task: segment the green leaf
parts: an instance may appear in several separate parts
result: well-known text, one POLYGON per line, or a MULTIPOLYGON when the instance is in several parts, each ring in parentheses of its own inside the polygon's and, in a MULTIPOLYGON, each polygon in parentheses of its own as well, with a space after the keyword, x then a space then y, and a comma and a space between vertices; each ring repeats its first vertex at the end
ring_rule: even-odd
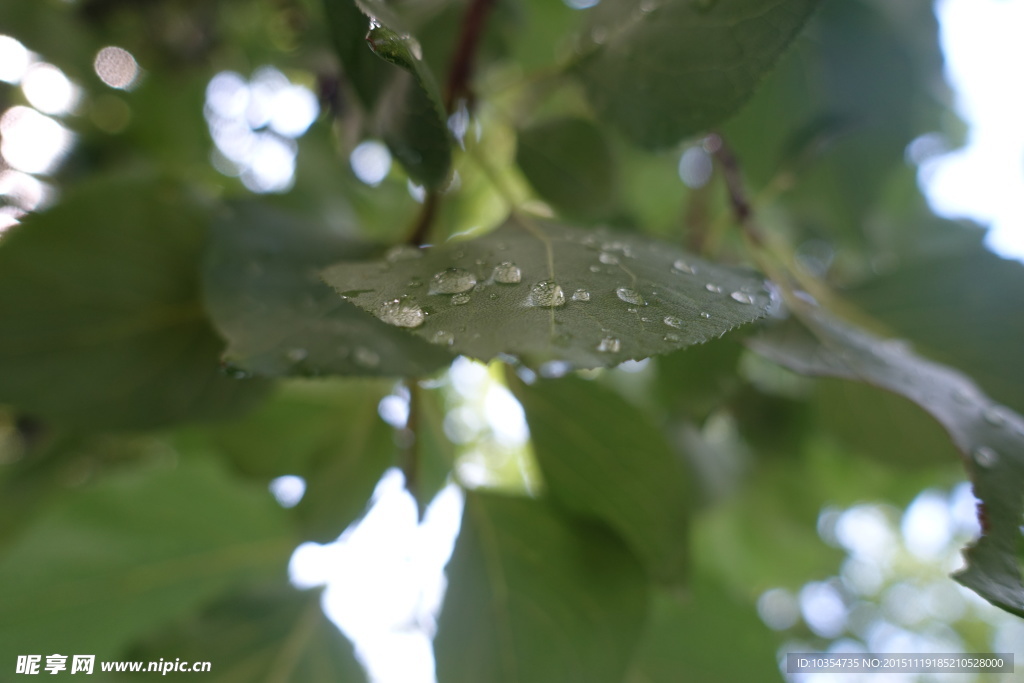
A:
POLYGON ((447 571, 448 588, 435 642, 438 681, 459 683, 620 683, 645 620, 648 592, 642 568, 617 538, 598 526, 567 519, 538 500, 468 492, 461 530, 447 571))
POLYGON ((283 579, 294 541, 285 524, 285 516, 265 488, 241 486, 208 461, 181 460, 173 468, 149 467, 110 477, 95 485, 66 494, 22 532, 0 560, 0 639, 3 661, 11 661, 17 653, 95 653, 99 658, 114 659, 130 641, 168 619, 182 615, 229 588, 251 580, 283 579))
POLYGON ((409 426, 415 434, 416 461, 414 470, 406 469, 407 480, 412 474, 412 481, 405 482, 416 501, 420 518, 424 515, 426 508, 434 498, 447 484, 458 454, 456 446, 443 431, 446 412, 444 397, 441 391, 425 389, 414 384, 411 388, 411 409, 409 426))
POLYGON ((214 222, 204 270, 204 297, 212 318, 230 344, 224 358, 235 367, 261 375, 364 375, 419 376, 429 374, 451 362, 451 355, 383 323, 336 296, 318 277, 319 268, 340 259, 365 256, 370 248, 326 228, 252 202, 235 204, 214 222))
POLYGON ((898 334, 905 336, 941 361, 952 365, 967 373, 996 399, 1005 402, 1019 412, 1024 412, 1024 366, 1017 362, 1024 339, 1024 317, 1018 314, 1024 310, 1024 265, 980 250, 909 264, 895 271, 867 281, 848 292, 850 298, 889 326, 898 334))
POLYGON ((570 216, 589 217, 600 217, 608 213, 615 200, 616 183, 614 161, 608 144, 601 129, 586 119, 567 117, 544 121, 519 132, 516 160, 527 179, 542 198, 560 211, 570 216))
POLYGON ((428 188, 439 188, 447 182, 451 161, 451 138, 447 126, 447 116, 435 80, 421 57, 419 45, 412 36, 401 34, 386 26, 379 25, 370 29, 366 39, 375 54, 396 67, 387 86, 383 89, 374 112, 376 131, 384 140, 395 157, 401 162, 412 179, 428 188))
POLYGON ((649 417, 611 390, 596 383, 572 377, 520 387, 516 392, 525 410, 535 453, 549 496, 570 511, 606 522, 645 564, 653 578, 663 583, 682 583, 688 570, 689 521, 693 497, 684 460, 671 450, 659 430, 649 417))
MULTIPOLYGON (((134 647, 128 656, 135 661, 156 661, 171 654, 184 661, 209 661, 212 665, 205 678, 216 683, 250 683, 254 681, 333 681, 340 683, 365 683, 366 675, 355 657, 352 645, 324 615, 320 607, 320 590, 301 593, 285 585, 268 585, 220 600, 194 615, 156 634, 134 647)), ((138 676, 139 680, 152 680, 152 675, 138 676)))
POLYGON ((638 145, 651 148, 664 148, 721 123, 744 104, 817 6, 816 0, 777 0, 768 4, 755 0, 666 0, 640 3, 630 0, 601 3, 590 33, 593 49, 577 68, 589 98, 602 119, 613 124, 638 145))
POLYGON ((274 397, 245 419, 180 436, 182 448, 211 448, 231 462, 238 471, 267 483, 272 478, 288 474, 302 476, 307 484, 305 494, 294 510, 306 535, 321 542, 333 540, 364 511, 376 485, 387 468, 395 464, 397 455, 392 428, 378 416, 378 404, 390 389, 389 383, 362 381, 326 382, 325 381, 288 382, 274 397))
POLYGON ((415 335, 484 361, 501 354, 515 354, 532 366, 555 359, 579 367, 609 366, 703 342, 765 315, 772 302, 763 280, 749 272, 705 263, 671 245, 635 235, 580 229, 548 221, 514 218, 493 233, 471 241, 453 242, 420 251, 423 256, 394 262, 342 263, 326 269, 324 279, 353 303, 385 320, 410 329, 415 335))
POLYGON ((702 578, 682 595, 658 593, 653 595, 651 617, 626 683, 677 683, 681 680, 699 681, 703 683, 720 683, 769 681, 775 683, 782 680, 776 661, 778 640, 760 619, 753 604, 743 600, 712 580, 702 578))
POLYGON ((327 28, 347 78, 367 111, 372 111, 380 96, 382 89, 394 71, 374 56, 367 46, 365 40, 370 27, 370 19, 357 5, 356 0, 323 0, 327 23, 327 28))
POLYGON ((243 412, 261 397, 267 385, 259 381, 236 381, 225 376, 218 365, 222 343, 204 315, 199 293, 199 266, 205 235, 206 211, 184 188, 169 182, 145 178, 106 178, 81 187, 48 212, 27 216, 23 224, 6 233, 0 247, 0 319, 4 324, 0 342, 0 399, 54 421, 90 428, 144 428, 186 420, 225 417, 243 412))
POLYGON ((964 455, 976 496, 981 500, 979 511, 983 536, 965 551, 968 566, 954 577, 997 606, 1024 617, 1024 584, 1021 579, 1021 523, 1024 511, 1024 418, 989 400, 968 377, 947 367, 918 357, 903 342, 881 339, 837 321, 818 311, 808 315, 819 342, 802 329, 787 325, 751 342, 754 349, 779 363, 803 374, 840 377, 872 384, 898 394, 920 405, 946 429, 955 445, 964 455))

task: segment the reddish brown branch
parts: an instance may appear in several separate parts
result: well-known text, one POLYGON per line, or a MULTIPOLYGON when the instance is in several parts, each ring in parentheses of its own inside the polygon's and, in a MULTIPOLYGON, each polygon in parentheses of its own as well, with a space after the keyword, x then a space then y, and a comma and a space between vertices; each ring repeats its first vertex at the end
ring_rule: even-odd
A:
POLYGON ((444 96, 445 109, 449 113, 453 113, 456 102, 461 98, 472 100, 470 85, 475 57, 483 34, 487 16, 495 4, 495 0, 470 0, 469 6, 464 14, 460 34, 448 73, 444 96))
POLYGON ((718 163, 725 181, 733 213, 737 222, 754 244, 759 245, 763 244, 762 235, 752 219, 752 209, 746 193, 739 161, 731 148, 720 135, 714 135, 714 157, 718 163))
POLYGON ((411 245, 420 246, 426 244, 429 236, 430 229, 438 207, 438 200, 439 194, 435 191, 428 191, 425 196, 423 205, 414 225, 406 242, 411 245))

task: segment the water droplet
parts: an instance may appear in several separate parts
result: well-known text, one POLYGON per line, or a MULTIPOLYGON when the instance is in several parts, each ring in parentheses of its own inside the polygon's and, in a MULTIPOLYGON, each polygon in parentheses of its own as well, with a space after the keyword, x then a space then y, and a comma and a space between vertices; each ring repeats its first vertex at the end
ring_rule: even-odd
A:
POLYGON ((619 339, 609 336, 602 339, 597 346, 597 350, 601 352, 616 353, 620 351, 621 347, 621 343, 619 339))
POLYGON ((590 294, 587 290, 583 289, 577 289, 572 295, 572 301, 586 302, 590 301, 590 294))
POLYGON ((506 284, 515 284, 521 281, 521 269, 512 262, 506 261, 495 267, 493 277, 496 282, 506 284))
POLYGON ((495 300, 499 298, 499 296, 497 292, 492 292, 488 294, 488 298, 491 300, 495 300))
POLYGON ((673 316, 666 316, 663 320, 664 324, 677 329, 681 329, 685 326, 683 320, 677 317, 673 316))
POLYGON ((563 377, 569 373, 572 369, 572 364, 566 361, 559 361, 549 361, 542 364, 539 369, 539 373, 542 377, 550 379, 563 377))
POLYGON ((417 288, 423 286, 423 281, 418 277, 412 277, 406 285, 410 288, 417 288))
POLYGON ((531 306, 550 308, 562 306, 565 302, 565 296, 561 287, 553 280, 544 280, 533 285, 530 292, 529 303, 531 306))
POLYGON ((439 272, 434 275, 431 281, 429 292, 431 294, 455 294, 465 292, 473 288, 477 283, 476 277, 471 273, 463 269, 451 267, 439 272))
POLYGON ((682 341, 681 337, 675 333, 667 333, 662 340, 673 343, 677 343, 682 341))
POLYGON ((704 286, 706 290, 713 293, 721 293, 722 289, 721 287, 712 283, 708 283, 704 286))
POLYGON ((997 453, 991 448, 987 446, 980 446, 974 450, 973 455, 975 462, 981 466, 986 468, 991 467, 997 464, 999 457, 997 453))
POLYGON ((621 301, 622 301, 640 306, 646 306, 647 303, 639 292, 633 289, 625 287, 620 287, 616 289, 616 294, 621 301))
POLYGON ((418 248, 412 245, 406 244, 400 244, 392 247, 385 253, 385 259, 390 263, 395 263, 401 261, 419 258, 422 256, 422 251, 418 248))
POLYGON ((601 252, 598 258, 601 263, 608 265, 615 265, 619 263, 618 257, 612 254, 605 252, 601 252))
POLYGON ((451 303, 454 305, 464 305, 470 302, 471 298, 470 294, 466 293, 460 293, 454 294, 451 298, 451 303))
POLYGON ((735 291, 730 294, 730 298, 742 304, 754 304, 754 299, 750 294, 743 292, 739 291, 735 291))
POLYGON ((455 342, 454 335, 450 332, 442 330, 438 330, 432 335, 431 340, 433 343, 451 347, 455 342))
POLYGON ((308 351, 303 348, 290 348, 285 355, 288 360, 293 363, 300 363, 308 357, 308 351))
POLYGON ((985 408, 982 414, 985 421, 991 425, 998 427, 1002 427, 1005 426, 1008 420, 1007 410, 1001 406, 995 405, 985 408))
POLYGON ((601 267, 596 265, 591 265, 589 268, 590 271, 594 273, 598 273, 602 271, 601 267))
POLYGON ((677 259, 673 264, 673 270, 681 273, 690 274, 695 274, 697 269, 682 259, 677 259))
POLYGON ((705 312, 701 311, 703 312, 700 312, 700 316, 703 318, 708 319, 711 317, 709 313, 705 312))
POLYGON ((359 365, 369 368, 374 368, 379 364, 380 356, 375 352, 364 347, 356 347, 353 353, 353 360, 359 365))
POLYGON ((394 326, 412 328, 422 325, 425 320, 426 315, 420 307, 413 303, 408 302, 402 299, 394 299, 383 303, 378 309, 377 317, 384 322, 394 326))

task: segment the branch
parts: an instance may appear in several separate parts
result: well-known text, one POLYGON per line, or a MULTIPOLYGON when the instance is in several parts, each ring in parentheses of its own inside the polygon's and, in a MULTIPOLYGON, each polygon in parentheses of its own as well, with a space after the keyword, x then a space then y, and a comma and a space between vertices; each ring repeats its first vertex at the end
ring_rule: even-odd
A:
POLYGON ((751 205, 748 199, 738 159, 731 148, 720 135, 715 134, 709 138, 710 144, 715 145, 713 155, 720 167, 725 181, 734 217, 752 243, 758 246, 764 246, 763 236, 753 220, 751 205))
POLYGON ((410 232, 410 236, 407 239, 405 243, 416 246, 421 246, 427 243, 430 229, 438 207, 438 203, 439 195, 437 191, 428 191, 424 199, 424 202, 413 227, 410 232))
POLYGON ((472 75, 474 59, 482 37, 487 16, 495 4, 495 0, 471 0, 464 15, 459 38, 448 73, 444 97, 445 110, 452 114, 457 99, 464 97, 472 102, 471 90, 469 84, 472 75))

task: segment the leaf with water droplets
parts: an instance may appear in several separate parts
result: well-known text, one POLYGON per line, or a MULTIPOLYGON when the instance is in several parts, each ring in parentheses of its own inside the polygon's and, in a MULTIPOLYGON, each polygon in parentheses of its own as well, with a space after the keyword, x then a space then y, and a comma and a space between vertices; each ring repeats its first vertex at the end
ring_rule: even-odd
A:
POLYGON ((647 610, 648 588, 643 568, 623 542, 604 525, 579 519, 542 500, 505 496, 467 491, 460 533, 446 571, 448 586, 435 640, 438 680, 451 683, 621 683, 643 627, 647 610))
MULTIPOLYGON (((214 223, 203 275, 205 301, 212 318, 229 345, 224 357, 234 366, 258 375, 357 375, 416 376, 428 374, 450 362, 452 357, 440 349, 403 333, 392 325, 405 321, 407 328, 417 322, 413 304, 381 302, 376 318, 340 299, 319 279, 318 268, 344 256, 367 254, 367 247, 350 242, 327 229, 254 203, 241 203, 214 223)), ((384 262, 417 261, 410 252, 391 251, 384 262)))
POLYGON ((666 352, 719 337, 728 330, 764 316, 773 301, 764 281, 754 273, 703 262, 670 244, 636 235, 581 229, 549 221, 513 219, 493 233, 477 239, 424 249, 422 258, 387 262, 341 263, 324 271, 326 281, 359 307, 380 316, 382 306, 399 299, 424 311, 424 321, 409 331, 431 342, 438 330, 453 332, 451 350, 486 361, 501 354, 515 355, 534 368, 550 360, 566 361, 573 367, 603 367, 666 352), (411 279, 428 280, 445 273, 462 283, 475 282, 471 298, 467 291, 453 296, 406 286, 411 279), (504 263, 514 263, 521 281, 505 284, 498 276, 510 268, 504 263), (700 272, 698 276, 673 267, 682 258, 700 272), (725 292, 744 292, 752 303, 739 302, 725 292), (708 291, 706 283, 714 282, 722 291, 708 291), (600 255, 615 255, 613 264, 600 255), (674 320, 667 328, 665 318, 674 320))
POLYGON ((689 475, 681 457, 673 451, 649 416, 600 383, 569 377, 553 381, 539 382, 532 386, 518 385, 515 391, 526 413, 536 457, 549 493, 554 500, 575 513, 603 520, 627 542, 655 580, 669 584, 682 584, 688 569, 689 523, 693 502, 689 475), (580 415, 586 416, 586 425, 580 422, 580 415))
POLYGON ((381 94, 373 119, 377 132, 414 181, 429 188, 437 188, 447 182, 452 159, 451 138, 447 126, 447 118, 435 79, 424 62, 415 39, 385 26, 375 26, 367 35, 367 42, 376 55, 402 70, 395 73, 391 81, 381 94))
POLYGON ((906 344, 886 341, 827 316, 823 311, 807 312, 807 318, 818 339, 792 321, 749 342, 758 352, 801 374, 846 378, 881 387, 917 403, 943 426, 965 459, 979 505, 982 537, 964 551, 968 566, 955 575, 956 579, 996 605, 1024 617, 1024 583, 1021 576, 1022 538, 1021 526, 1024 506, 1024 417, 991 402, 970 378, 953 369, 917 356, 906 344))
POLYGON ((699 2, 692 0, 663 0, 639 6, 637 2, 605 1, 597 7, 591 29, 591 49, 576 69, 600 118, 614 124, 636 143, 648 148, 664 148, 721 123, 745 103, 816 7, 818 0, 777 0, 767 3, 756 0, 719 0, 699 2))

